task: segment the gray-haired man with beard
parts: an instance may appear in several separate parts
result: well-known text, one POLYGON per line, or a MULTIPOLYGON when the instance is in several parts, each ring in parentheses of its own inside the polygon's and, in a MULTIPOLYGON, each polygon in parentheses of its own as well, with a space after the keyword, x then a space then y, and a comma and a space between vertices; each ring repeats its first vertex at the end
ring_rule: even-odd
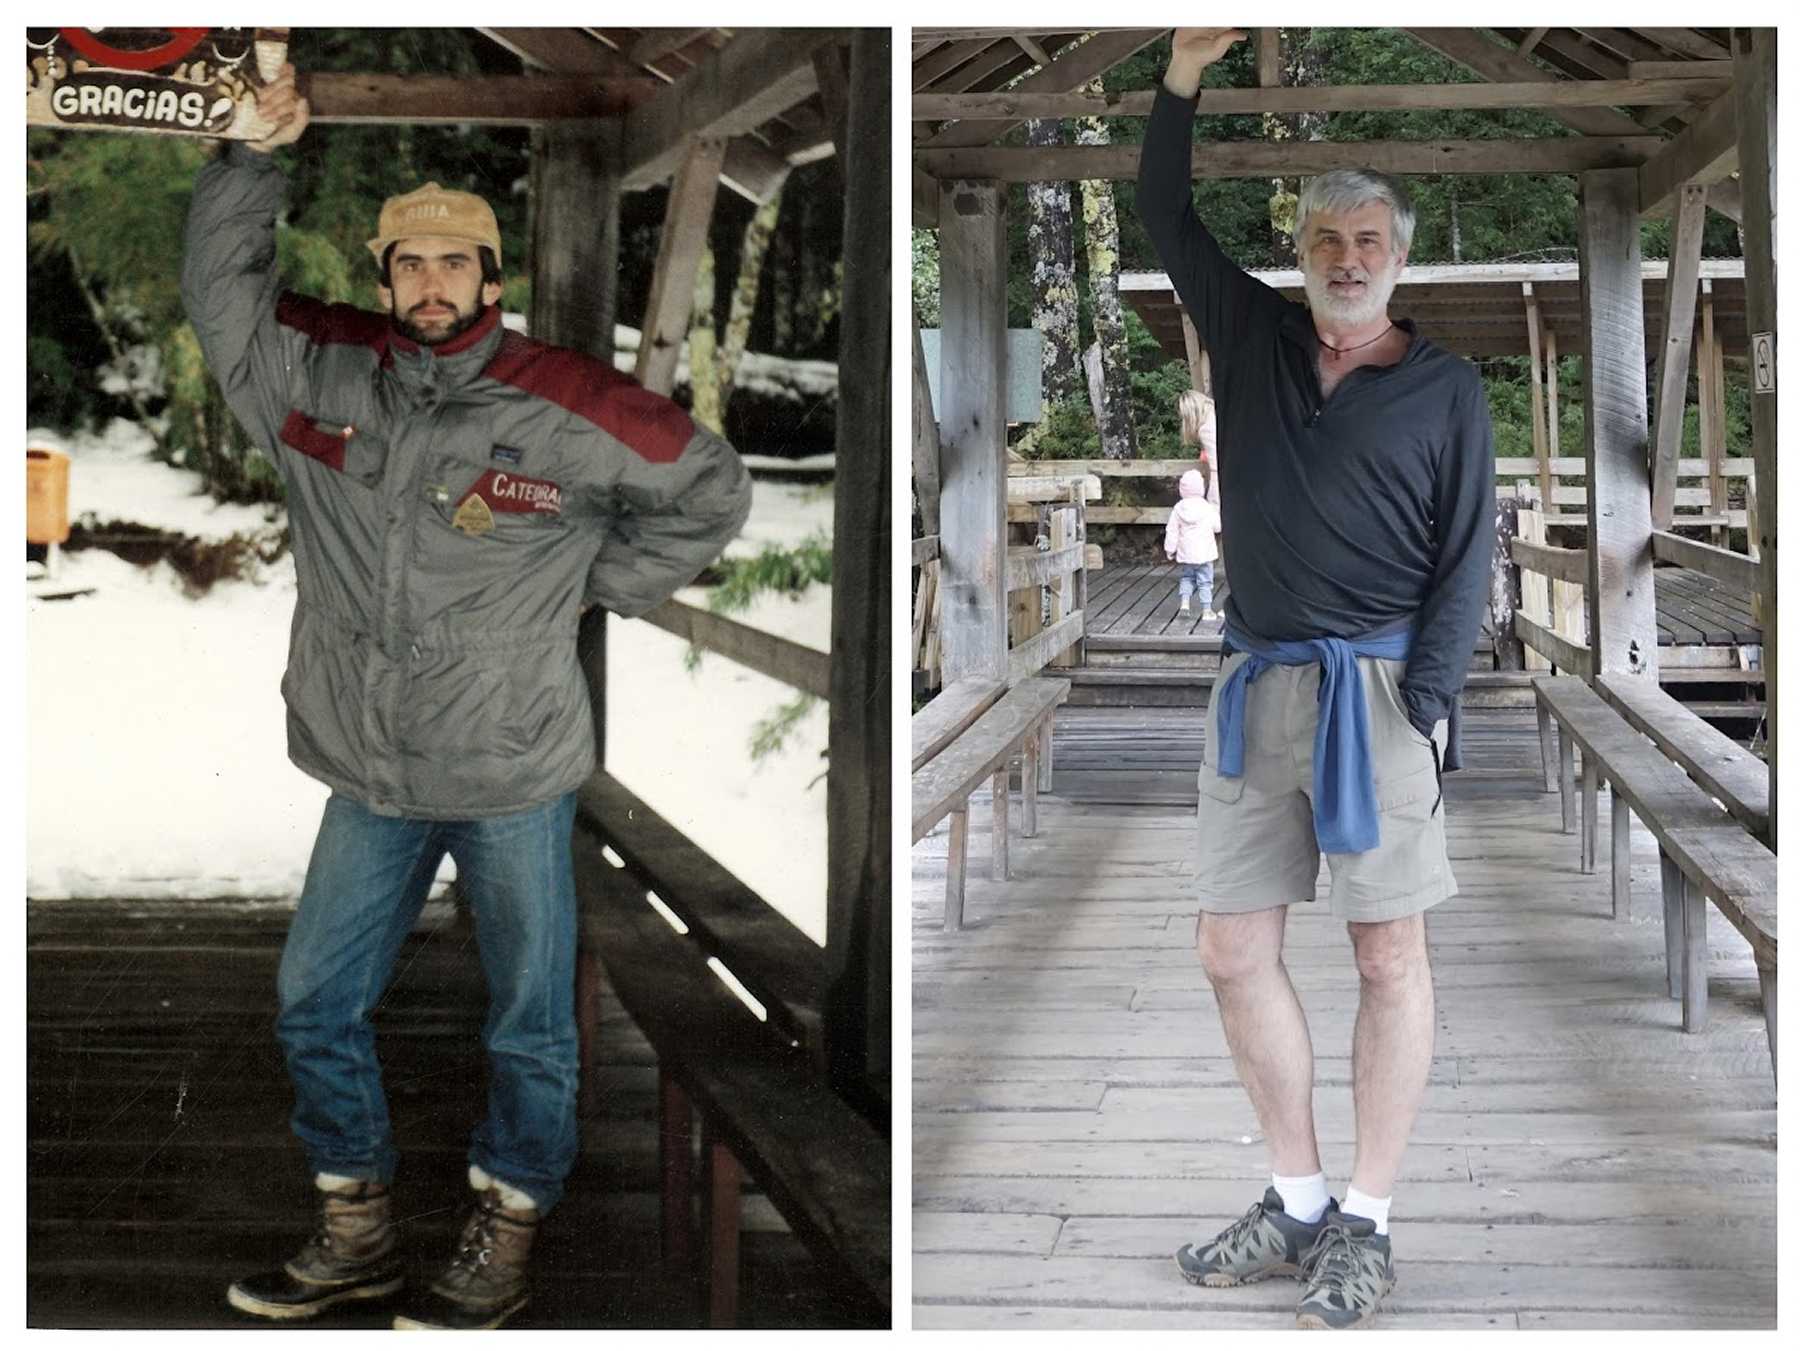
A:
POLYGON ((1209 712, 1198 816, 1198 947, 1236 1064, 1270 1145, 1273 1182, 1260 1202, 1217 1236, 1181 1248, 1176 1264, 1191 1283, 1225 1287, 1285 1274, 1303 1278, 1299 1327, 1364 1326, 1394 1282, 1387 1219, 1393 1186, 1424 1090, 1433 1048, 1434 1002, 1423 912, 1455 894, 1445 848, 1440 771, 1457 767, 1454 711, 1479 626, 1493 544, 1493 453, 1485 399, 1476 370, 1387 316, 1388 300, 1406 260, 1415 217, 1403 186, 1373 171, 1337 171, 1312 178, 1299 200, 1295 237, 1309 305, 1292 303, 1233 264, 1195 216, 1188 174, 1200 74, 1244 34, 1238 29, 1179 29, 1144 141, 1136 200, 1172 281, 1212 358, 1219 423, 1219 473, 1228 577, 1224 663, 1209 712), (1362 988, 1353 1042, 1356 1155, 1342 1207, 1327 1192, 1312 1116, 1313 1054, 1306 1019, 1280 955, 1288 905, 1313 900, 1321 851, 1330 857, 1332 910, 1348 924, 1362 988))

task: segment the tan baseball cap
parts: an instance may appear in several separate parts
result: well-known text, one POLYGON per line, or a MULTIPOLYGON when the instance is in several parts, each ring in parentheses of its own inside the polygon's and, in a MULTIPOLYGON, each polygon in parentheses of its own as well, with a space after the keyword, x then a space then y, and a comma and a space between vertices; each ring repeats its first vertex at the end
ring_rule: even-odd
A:
POLYGON ((485 200, 476 194, 445 189, 433 181, 413 191, 387 199, 380 211, 377 236, 367 243, 379 266, 387 247, 403 239, 430 237, 463 240, 492 248, 497 265, 501 259, 500 235, 495 214, 485 200))

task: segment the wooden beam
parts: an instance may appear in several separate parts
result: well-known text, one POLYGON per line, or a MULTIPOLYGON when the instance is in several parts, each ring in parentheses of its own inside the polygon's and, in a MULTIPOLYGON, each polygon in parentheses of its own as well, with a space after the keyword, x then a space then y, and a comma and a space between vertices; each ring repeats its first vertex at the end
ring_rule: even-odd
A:
POLYGON ((1635 80, 1691 79, 1701 81, 1731 78, 1733 67, 1730 60, 1706 60, 1666 61, 1645 60, 1628 62, 1628 79, 1635 80))
POLYGON ((707 237, 726 145, 717 139, 692 141, 671 185, 635 370, 637 380, 647 389, 667 395, 672 391, 680 353, 691 319, 695 276, 707 237))
POLYGON ((1530 29, 1521 41, 1516 50, 1520 56, 1528 55, 1548 31, 1548 27, 1541 26, 1530 29))
POLYGON ((1585 550, 1551 546, 1516 536, 1510 543, 1510 556, 1515 565, 1548 578, 1585 586, 1588 573, 1587 554, 1585 550))
POLYGON ((840 29, 760 29, 741 33, 676 83, 626 114, 624 137, 624 180, 627 188, 644 188, 668 179, 679 164, 688 138, 724 139, 749 132, 818 92, 811 54, 821 45, 842 39, 840 29))
POLYGON ((916 93, 928 87, 942 77, 992 46, 993 39, 979 38, 950 42, 925 54, 913 62, 911 70, 912 89, 916 93))
POLYGON ((1181 315, 1184 344, 1190 375, 1191 388, 1210 394, 1210 372, 1206 354, 1198 336, 1197 330, 1184 306, 1181 315))
MULTIPOLYGON (((1472 28, 1408 28, 1403 30, 1426 46, 1487 80, 1499 82, 1554 82, 1556 78, 1516 51, 1494 43, 1472 28)), ((1627 136, 1641 133, 1643 128, 1626 115, 1605 108, 1585 109, 1564 108, 1553 111, 1552 116, 1584 135, 1603 136, 1627 136)))
POLYGON ((1637 30, 1646 37, 1667 48, 1699 60, 1730 60, 1732 55, 1729 49, 1721 46, 1695 29, 1679 28, 1645 28, 1637 30))
POLYGON ((947 182, 939 214, 942 323, 939 420, 942 463, 941 565, 940 587, 945 684, 969 676, 1003 679, 1007 672, 1005 545, 1006 231, 1004 191, 995 183, 947 182))
POLYGON ((1596 672, 1655 673, 1657 625, 1651 571, 1646 372, 1636 174, 1629 170, 1601 170, 1582 176, 1579 216, 1586 397, 1584 401, 1589 579, 1586 591, 1589 636, 1596 672))
MULTIPOLYGON (((1080 87, 1160 38, 1166 31, 1158 28, 1098 33, 1021 81, 1017 88, 1022 93, 1063 92, 1080 87)), ((941 131, 924 144, 931 149, 942 149, 985 145, 999 139, 1025 119, 962 121, 941 131)))
POLYGON ((1673 199, 1683 183, 1708 183, 1724 177, 1737 169, 1737 117, 1735 96, 1727 94, 1715 99, 1687 129, 1641 165, 1639 172, 1639 212, 1647 211, 1673 199))
POLYGON ((1760 593, 1763 582, 1761 562, 1746 555, 1691 539, 1663 529, 1658 529, 1651 534, 1655 558, 1699 572, 1744 594, 1760 593))
POLYGON ((832 655, 703 609, 672 600, 640 616, 645 622, 792 688, 825 700, 832 697, 832 655))
MULTIPOLYGON (((1317 86, 1202 89, 1196 106, 1203 115, 1250 115, 1318 112, 1438 109, 1496 111, 1533 107, 1552 109, 1658 105, 1685 99, 1699 104, 1728 92, 1728 79, 1700 80, 1540 81, 1524 82, 1399 85, 1317 86)), ((1147 117, 1154 103, 1155 91, 1032 93, 1008 92, 951 94, 921 93, 913 95, 911 117, 914 122, 1016 118, 1147 117)), ((1643 135, 1643 128, 1632 124, 1632 134, 1643 135)))
POLYGON ((645 78, 644 73, 619 54, 578 28, 479 28, 480 32, 527 63, 547 71, 629 78, 645 78))
POLYGON ((1537 463, 1540 499, 1546 511, 1551 508, 1553 489, 1550 453, 1547 436, 1545 397, 1545 368, 1538 301, 1531 282, 1523 282, 1522 286, 1526 316, 1530 365, 1530 388, 1533 450, 1537 463))
MULTIPOLYGON (((1191 177, 1211 179, 1321 173, 1336 168, 1370 167, 1392 174, 1582 173, 1593 169, 1636 168, 1655 154, 1664 141, 1653 136, 1581 137, 1508 140, 1214 142, 1195 145, 1190 163, 1191 177)), ((1137 176, 1140 146, 1129 145, 1002 148, 919 149, 914 152, 914 164, 940 179, 963 178, 1016 182, 1093 179, 1132 180, 1137 176)))
POLYGON ((769 202, 785 183, 792 168, 785 159, 772 153, 757 141, 749 137, 738 137, 728 143, 720 171, 722 184, 758 207, 769 202))
POLYGON ((1257 80, 1258 86, 1265 89, 1277 87, 1281 84, 1281 59, 1279 35, 1279 28, 1258 28, 1254 30, 1257 80))
POLYGON ((1017 33, 1013 35, 1013 42, 1039 67, 1047 66, 1051 63, 1052 59, 1042 46, 1026 35, 1017 33))
POLYGON ((1777 46, 1774 28, 1732 29, 1733 56, 1739 70, 1736 78, 1744 202, 1747 320, 1753 343, 1750 403, 1756 477, 1758 528, 1755 549, 1761 558, 1763 655, 1767 694, 1766 751, 1770 776, 1769 840, 1778 840, 1776 802, 1778 711, 1778 611, 1776 527, 1779 514, 1777 466, 1777 282, 1775 225, 1777 196, 1777 46), (1767 361, 1757 352, 1757 334, 1767 334, 1767 361))
POLYGON ((1591 680, 1594 674, 1593 659, 1590 649, 1572 641, 1521 612, 1515 611, 1512 619, 1515 636, 1553 663, 1559 671, 1576 675, 1585 680, 1591 680))
POLYGON ((495 76, 386 75, 315 72, 301 76, 302 93, 309 99, 312 122, 331 125, 446 124, 525 126, 548 122, 617 117, 654 95, 659 86, 652 79, 597 78, 589 75, 495 76))
POLYGON ((890 559, 892 551, 891 360, 891 28, 857 29, 847 55, 840 159, 844 171, 843 274, 833 512, 832 645, 827 787, 826 1050, 833 1087, 865 1111, 888 1098, 891 1051, 892 736, 890 559))
POLYGON ((1705 208, 1706 187, 1689 183, 1680 190, 1670 246, 1669 270, 1662 296, 1662 344, 1656 367, 1656 384, 1652 426, 1654 434, 1651 512, 1653 528, 1667 531, 1674 517, 1677 464, 1681 448, 1705 208))
POLYGON ((834 44, 828 44, 813 50, 812 59, 826 126, 830 133, 833 144, 840 150, 845 143, 849 76, 845 50, 834 44))
POLYGON ((675 28, 671 29, 643 29, 638 39, 626 54, 626 58, 632 65, 651 65, 662 58, 677 52, 713 32, 712 28, 675 28))

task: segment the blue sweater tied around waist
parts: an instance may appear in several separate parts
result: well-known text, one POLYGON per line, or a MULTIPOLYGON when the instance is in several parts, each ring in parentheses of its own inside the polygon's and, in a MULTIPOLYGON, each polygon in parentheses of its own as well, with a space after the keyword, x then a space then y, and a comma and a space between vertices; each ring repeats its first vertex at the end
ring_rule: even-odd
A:
POLYGON ((1355 639, 1325 638, 1274 642, 1251 633, 1232 617, 1227 619, 1223 635, 1228 648, 1249 654, 1218 689, 1216 772, 1223 778, 1239 778, 1243 773, 1247 687, 1273 665, 1320 664, 1319 715, 1313 750, 1313 817, 1318 846, 1325 853, 1362 853, 1379 846, 1380 838, 1367 709, 1357 656, 1405 661, 1411 649, 1414 625, 1408 620, 1355 639))

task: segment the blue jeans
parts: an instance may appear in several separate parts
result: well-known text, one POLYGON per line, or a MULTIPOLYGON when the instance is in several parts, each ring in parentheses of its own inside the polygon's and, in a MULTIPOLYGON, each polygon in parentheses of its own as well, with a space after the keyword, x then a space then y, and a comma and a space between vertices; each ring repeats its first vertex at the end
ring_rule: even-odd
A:
POLYGON ((1201 610, 1210 610, 1212 606, 1214 562, 1181 565, 1180 596, 1184 603, 1197 589, 1201 602, 1201 610))
POLYGON ((543 1213, 555 1205, 578 1151, 576 1108, 579 1062, 574 1006, 576 910, 570 842, 576 795, 571 793, 542 806, 500 817, 461 821, 435 821, 380 816, 336 793, 327 802, 300 903, 283 951, 279 976, 280 1014, 276 1025, 297 1099, 291 1125, 304 1146, 312 1172, 391 1182, 397 1162, 371 1024, 401 948, 418 917, 445 852, 453 857, 470 906, 490 1000, 483 1035, 490 1063, 488 1115, 472 1136, 470 1162, 529 1195, 543 1213))

